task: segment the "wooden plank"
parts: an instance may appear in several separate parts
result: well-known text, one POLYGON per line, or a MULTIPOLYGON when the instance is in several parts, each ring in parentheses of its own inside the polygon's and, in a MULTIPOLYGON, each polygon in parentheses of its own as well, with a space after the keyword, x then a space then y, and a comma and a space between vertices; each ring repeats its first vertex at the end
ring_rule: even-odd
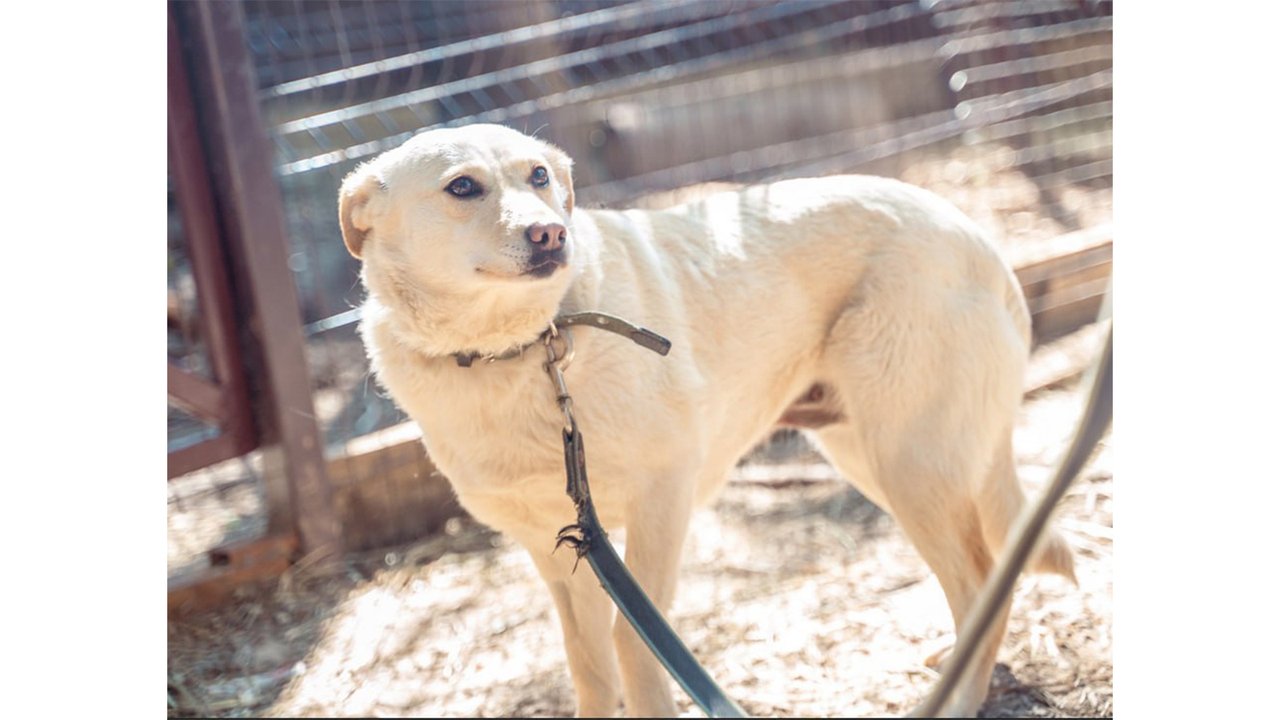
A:
POLYGON ((1016 268, 1014 272, 1019 282, 1029 296, 1042 293, 1042 287, 1053 283, 1061 278, 1078 274, 1091 272, 1101 267, 1109 271, 1112 259, 1112 241, 1106 240, 1096 245, 1016 268))
POLYGON ((298 550, 298 539, 294 534, 268 536, 260 539, 228 545, 210 551, 211 568, 195 576, 171 579, 168 588, 168 612, 173 616, 212 608, 228 600, 235 588, 247 583, 275 579, 288 568, 298 550))
POLYGON ((1022 263, 1015 266, 1014 272, 1022 287, 1032 319, 1034 341, 1036 345, 1058 338, 1096 320, 1112 274, 1112 250, 1111 227, 1107 224, 1060 236, 1029 255, 1025 255, 1022 263))
MULTIPOLYGON (((200 137, 199 124, 175 21, 170 11, 168 26, 168 88, 167 107, 168 163, 192 270, 199 309, 198 322, 212 368, 213 385, 219 392, 218 413, 215 418, 223 434, 235 437, 235 447, 253 447, 257 440, 236 323, 234 303, 205 153, 200 137)), ((172 365, 169 374, 170 392, 176 387, 172 365)))
POLYGON ((183 409, 205 420, 221 425, 226 419, 229 413, 228 405, 223 388, 200 377, 185 371, 170 363, 168 363, 167 392, 169 400, 183 409))
POLYGON ((177 477, 248 452, 255 447, 252 439, 223 433, 218 436, 169 453, 167 459, 169 480, 177 477))
POLYGON ((223 441, 184 450, 182 456, 169 458, 169 477, 173 479, 175 470, 190 471, 201 467, 192 462, 217 462, 231 456, 223 452, 246 452, 258 443, 237 334, 234 305, 209 176, 198 120, 175 18, 170 9, 168 29, 169 40, 168 111, 169 171, 182 225, 183 236, 191 259, 191 271, 196 283, 196 297, 200 310, 198 322, 211 365, 213 382, 184 373, 169 364, 169 395, 178 405, 218 424, 223 441))
POLYGON ((1053 303, 1044 299, 1066 292, 1077 286, 1088 285, 1101 280, 1105 290, 1105 282, 1111 277, 1112 265, 1109 255, 1093 264, 1081 267, 1067 269, 1059 274, 1034 283, 1029 287, 1024 287, 1024 294, 1027 298, 1029 307, 1033 314, 1053 303))
POLYGON ((327 472, 334 486, 335 503, 344 531, 344 539, 349 549, 362 550, 415 540, 437 530, 450 518, 464 513, 447 480, 428 458, 420 440, 420 431, 414 422, 406 422, 354 440, 347 447, 357 447, 359 451, 329 460, 327 472))
POLYGON ((1046 242, 1019 244, 1006 248, 1005 253, 1011 264, 1018 272, 1027 271, 1035 265, 1045 262, 1051 263, 1056 260, 1113 241, 1113 229, 1111 223, 1104 223, 1077 231, 1059 235, 1046 242))
POLYGON ((1037 299, 1037 310, 1033 315, 1033 334, 1039 344, 1062 336, 1097 320, 1110 281, 1108 277, 1089 281, 1044 295, 1037 299))

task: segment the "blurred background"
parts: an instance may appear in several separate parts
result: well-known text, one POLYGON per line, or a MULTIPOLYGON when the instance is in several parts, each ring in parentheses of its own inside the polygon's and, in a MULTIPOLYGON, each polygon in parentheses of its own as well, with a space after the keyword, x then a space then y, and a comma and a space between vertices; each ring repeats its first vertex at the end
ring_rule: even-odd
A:
MULTIPOLYGON (((575 0, 394 2, 313 0, 169 5, 168 415, 170 608, 185 613, 221 606, 251 580, 276 579, 336 550, 385 559, 387 548, 442 535, 461 512, 417 443, 417 432, 372 382, 355 329, 362 295, 356 262, 342 244, 335 205, 340 180, 359 163, 425 129, 484 122, 505 124, 558 144, 574 158, 578 205, 665 207, 738 183, 837 173, 871 173, 899 178, 941 193, 987 229, 1017 270, 1033 312, 1037 345, 1061 348, 1028 384, 1048 388, 1078 374, 1098 333, 1090 333, 1111 273, 1112 6, 1090 0, 797 0, 575 0)), ((798 436, 779 435, 749 459, 742 474, 778 479, 766 469, 799 459, 816 463, 798 436)), ((185 690, 170 677, 170 710, 185 690)))

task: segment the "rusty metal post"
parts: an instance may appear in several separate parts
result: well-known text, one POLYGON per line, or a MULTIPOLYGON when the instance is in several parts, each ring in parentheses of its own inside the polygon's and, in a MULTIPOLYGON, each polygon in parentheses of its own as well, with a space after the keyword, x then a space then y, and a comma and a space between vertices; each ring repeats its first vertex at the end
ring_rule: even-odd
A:
POLYGON ((284 473, 289 513, 278 512, 280 490, 268 478, 269 533, 291 530, 297 531, 302 553, 318 558, 342 552, 342 539, 314 413, 299 304, 287 259, 289 251, 280 187, 275 181, 271 147, 256 98, 253 68, 245 42, 243 12, 239 2, 200 2, 170 4, 194 57, 193 86, 197 87, 210 164, 214 171, 223 220, 242 308, 247 311, 252 338, 256 399, 268 469, 277 464, 284 473))

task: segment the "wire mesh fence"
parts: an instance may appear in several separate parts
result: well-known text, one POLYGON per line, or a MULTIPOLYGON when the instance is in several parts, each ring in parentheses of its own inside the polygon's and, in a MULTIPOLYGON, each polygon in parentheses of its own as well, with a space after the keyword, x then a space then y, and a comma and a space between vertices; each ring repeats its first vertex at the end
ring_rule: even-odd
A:
MULTIPOLYGON (((404 417, 373 385, 355 328, 361 296, 357 265, 342 244, 334 200, 343 176, 361 162, 423 130, 481 122, 502 123, 552 141, 573 156, 579 204, 659 207, 690 199, 727 183, 751 183, 787 177, 854 172, 894 176, 941 193, 984 226, 1016 263, 1061 236, 1108 227, 1111 210, 1111 3, 1086 0, 910 0, 762 2, 758 0, 586 0, 395 2, 365 0, 310 2, 246 1, 242 6, 261 108, 274 148, 292 247, 290 261, 306 326, 316 411, 331 458, 345 457, 368 435, 403 423, 404 417)), ((370 468, 374 476, 395 468, 370 468)))

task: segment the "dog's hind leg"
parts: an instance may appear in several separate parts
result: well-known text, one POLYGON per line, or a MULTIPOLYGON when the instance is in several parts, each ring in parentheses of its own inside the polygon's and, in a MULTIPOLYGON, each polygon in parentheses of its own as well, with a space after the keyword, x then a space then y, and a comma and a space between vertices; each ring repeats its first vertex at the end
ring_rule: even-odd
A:
MULTIPOLYGON (((865 302, 851 306, 833 326, 819 373, 834 389, 845 420, 817 430, 816 438, 829 459, 871 500, 892 514, 939 580, 957 628, 963 623, 994 566, 995 541, 1003 541, 1008 516, 1023 505, 1022 491, 1012 473, 1009 439, 1020 396, 1027 349, 1016 322, 997 297, 980 293, 914 287, 900 290, 891 303, 865 302)), ((962 715, 975 713, 985 698, 1009 612, 1007 599, 946 713, 962 715)))
MULTIPOLYGON (((937 577, 947 599, 957 634, 975 603, 994 565, 994 559, 983 535, 980 512, 975 502, 966 497, 936 491, 947 479, 936 476, 937 471, 908 461, 892 468, 904 482, 891 482, 887 490, 890 508, 908 537, 937 577), (924 492, 933 497, 920 497, 916 489, 903 488, 910 484, 931 488, 924 492)), ((962 680, 945 712, 949 716, 972 717, 986 698, 998 651, 1004 638, 1011 601, 1006 598, 990 631, 979 647, 977 655, 970 663, 971 670, 962 680)))
MULTIPOLYGON (((849 426, 834 426, 818 432, 819 443, 827 457, 865 494, 893 516, 938 579, 948 602, 957 631, 976 599, 994 564, 984 536, 981 518, 977 505, 966 489, 970 484, 962 468, 943 465, 925 459, 929 453, 910 443, 885 457, 867 462, 850 448, 857 443, 849 426)), ((989 636, 983 643, 970 673, 957 692, 950 711, 958 716, 973 716, 985 698, 1009 612, 1009 604, 1006 600, 989 636)))

